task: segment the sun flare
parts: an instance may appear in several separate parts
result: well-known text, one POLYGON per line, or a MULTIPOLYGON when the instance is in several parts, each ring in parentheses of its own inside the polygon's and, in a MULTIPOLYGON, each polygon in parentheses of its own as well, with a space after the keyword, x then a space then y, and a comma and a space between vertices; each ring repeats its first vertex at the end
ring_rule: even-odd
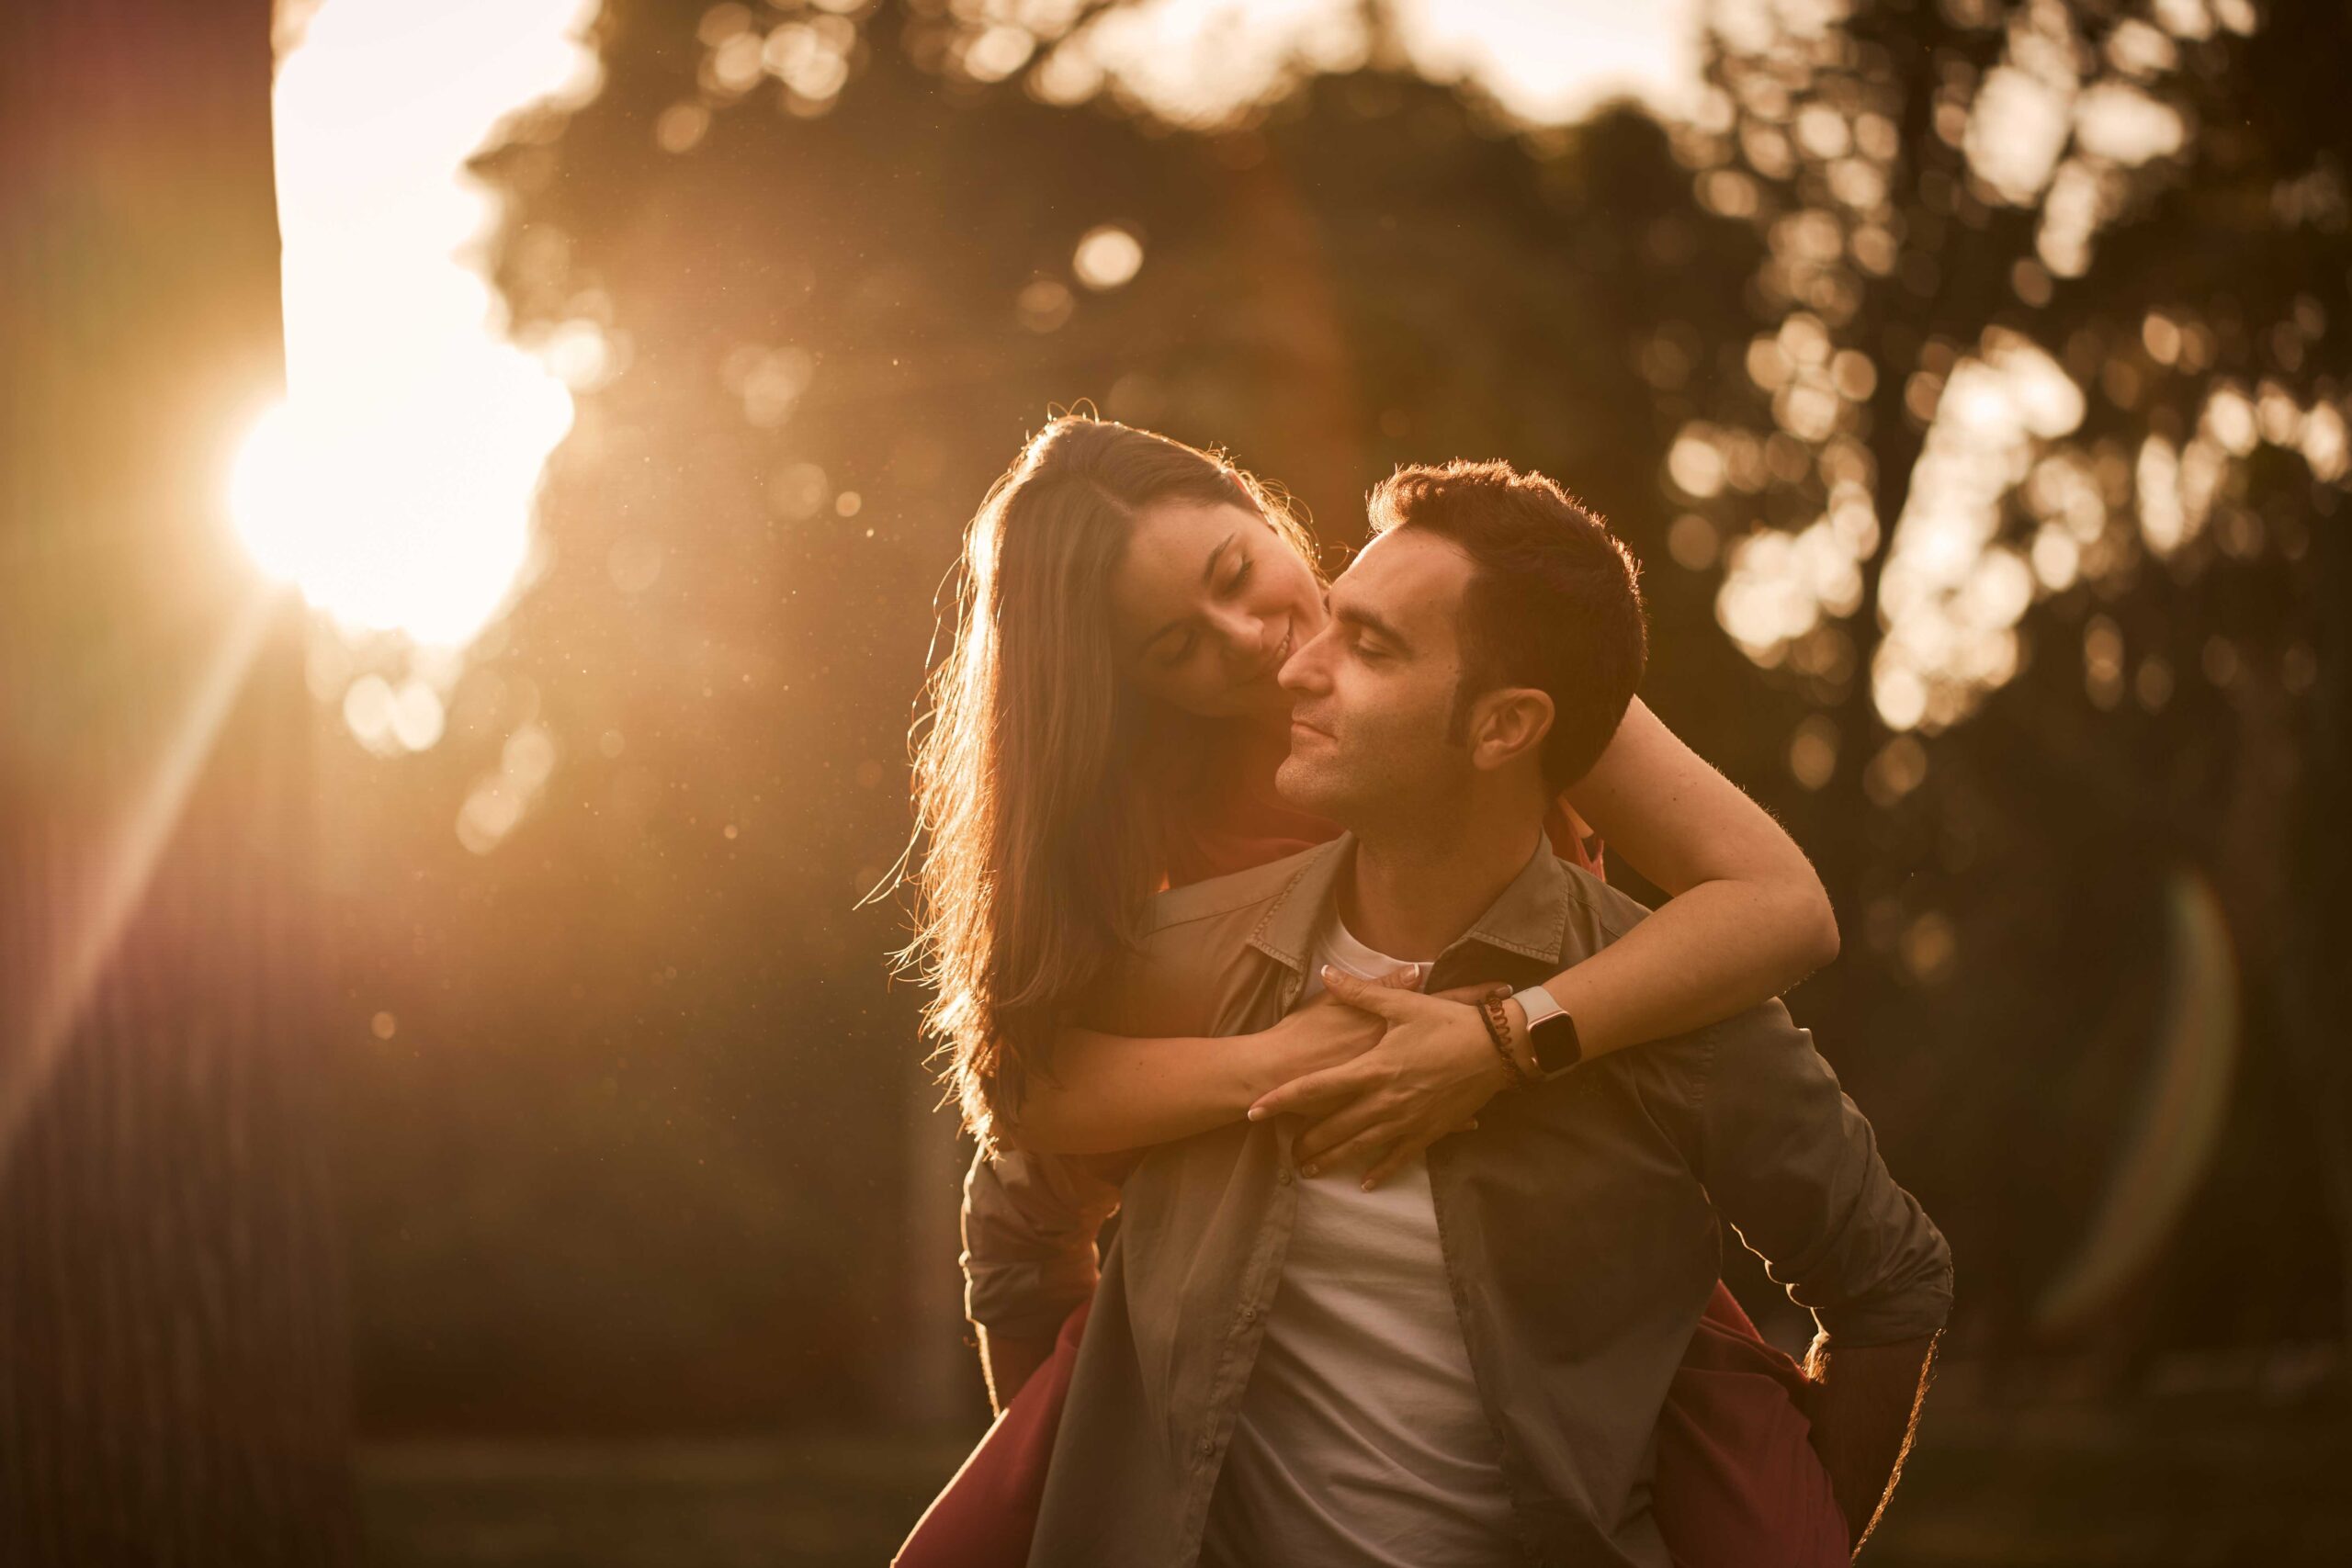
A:
POLYGON ((325 0, 305 11, 289 4, 280 19, 296 39, 282 55, 274 95, 289 399, 258 419, 233 464, 229 505, 240 536, 262 569, 296 584, 311 603, 351 630, 402 633, 421 643, 460 648, 489 625, 517 588, 530 556, 533 507, 544 461, 571 426, 571 392, 555 367, 505 340, 503 309, 485 276, 485 238, 499 216, 498 197, 463 166, 513 113, 538 102, 575 107, 595 93, 600 69, 586 37, 598 0, 514 0, 492 7, 445 0, 325 0))

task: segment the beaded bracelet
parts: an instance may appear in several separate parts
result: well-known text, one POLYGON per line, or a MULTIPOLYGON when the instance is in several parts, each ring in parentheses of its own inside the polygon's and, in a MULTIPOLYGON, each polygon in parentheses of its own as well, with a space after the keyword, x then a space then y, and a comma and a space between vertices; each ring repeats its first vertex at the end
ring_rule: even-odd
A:
POLYGON ((1510 985, 1500 985, 1488 992, 1479 1002, 1479 1010, 1491 1042, 1505 1065, 1513 1087, 1523 1089, 1532 1088, 1540 1080, 1539 1076, 1525 1068, 1510 1049, 1510 1025, 1505 1004, 1514 992, 1510 985))

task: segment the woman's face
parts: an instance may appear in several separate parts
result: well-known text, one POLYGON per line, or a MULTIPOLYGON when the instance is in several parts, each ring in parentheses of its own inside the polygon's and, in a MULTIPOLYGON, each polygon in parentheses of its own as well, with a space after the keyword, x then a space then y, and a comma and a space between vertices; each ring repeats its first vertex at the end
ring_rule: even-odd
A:
POLYGON ((1308 566, 1261 516, 1238 504, 1169 501, 1148 509, 1136 520, 1124 558, 1112 578, 1114 644, 1121 674, 1145 694, 1184 711, 1211 717, 1279 715, 1287 711, 1290 700, 1274 677, 1290 654, 1321 629, 1324 618, 1322 586, 1308 566))

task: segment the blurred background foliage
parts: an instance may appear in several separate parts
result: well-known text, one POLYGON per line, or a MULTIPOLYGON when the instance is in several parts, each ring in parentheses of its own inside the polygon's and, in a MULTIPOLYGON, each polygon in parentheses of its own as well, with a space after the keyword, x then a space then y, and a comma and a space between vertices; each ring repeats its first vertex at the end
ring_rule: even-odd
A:
MULTIPOLYGON (((914 1032, 915 998, 885 981, 903 916, 869 903, 905 844, 907 731, 961 525, 1028 431, 1073 403, 1228 451, 1304 503, 1337 565, 1362 537, 1362 492, 1398 462, 1498 455, 1559 477, 1605 513, 1644 561, 1656 650, 1644 696, 1682 737, 1776 812, 1822 867, 1846 932, 1845 955, 1791 998, 1955 1246, 1962 1292, 1944 1383, 1989 1396, 2243 1386, 2278 1400, 2339 1396, 2352 1294, 2352 1083, 2344 1049, 2346 852, 2347 124, 2338 97, 2352 22, 2344 6, 2197 0, 1720 6, 1687 107, 1608 106, 1569 126, 1533 121, 1408 50, 1385 4, 1282 8, 1195 45, 1216 69, 1180 73, 1163 6, 1049 0, 729 5, 610 0, 597 26, 604 83, 585 107, 525 117, 481 164, 512 203, 495 261, 517 338, 565 369, 580 407, 547 478, 529 587, 443 682, 447 731, 411 752, 348 699, 418 655, 321 631, 310 664, 331 744, 330 903, 344 964, 341 1144, 356 1251, 365 1429, 626 1431, 981 1412, 953 1277, 958 1152, 914 1032)), ((1764 1314, 1770 1287, 1736 1258, 1735 1284, 1764 1314)))

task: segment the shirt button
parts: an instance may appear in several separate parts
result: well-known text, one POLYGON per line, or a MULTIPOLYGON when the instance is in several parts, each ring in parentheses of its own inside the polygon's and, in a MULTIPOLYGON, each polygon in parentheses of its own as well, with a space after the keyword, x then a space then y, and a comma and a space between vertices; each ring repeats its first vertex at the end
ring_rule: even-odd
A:
POLYGON ((1291 1184, 1294 1179, 1294 1170, 1289 1167, 1285 1166, 1281 1168, 1278 1175, 1278 1180, 1281 1185, 1286 1186, 1291 1184))
POLYGON ((1212 1456, 1216 1450, 1216 1440, 1213 1436, 1205 1435, 1200 1438, 1197 1446, 1199 1453, 1204 1457, 1212 1456))
POLYGON ((1258 1308, 1253 1304, 1247 1304, 1242 1308, 1239 1315, 1243 1323, 1247 1324, 1254 1322, 1258 1314, 1258 1308))

